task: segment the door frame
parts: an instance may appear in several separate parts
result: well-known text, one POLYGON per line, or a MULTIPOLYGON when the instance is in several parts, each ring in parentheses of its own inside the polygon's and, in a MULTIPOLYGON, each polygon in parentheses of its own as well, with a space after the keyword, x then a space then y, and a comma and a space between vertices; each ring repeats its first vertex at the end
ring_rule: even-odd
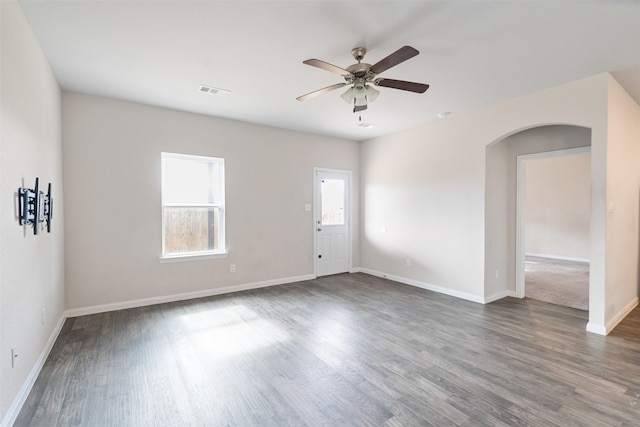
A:
POLYGON ((319 190, 318 186, 317 177, 318 173, 322 172, 346 174, 348 179, 347 184, 346 182, 347 197, 345 204, 348 210, 348 214, 346 218, 346 225, 348 229, 348 236, 349 248, 347 256, 348 256, 348 272, 352 271, 353 236, 352 225, 352 170, 333 169, 331 168, 313 167, 313 201, 312 205, 313 215, 312 227, 313 233, 313 274, 316 279, 317 277, 317 271, 318 249, 317 243, 318 211, 318 194, 319 190))
MULTIPOLYGON (((517 157, 517 164, 516 227, 516 288, 515 297, 520 298, 525 298, 525 261, 526 255, 524 246, 526 233, 525 226, 525 197, 526 175, 526 161, 534 159, 561 157, 591 152, 591 145, 582 147, 519 155, 517 157)), ((589 285, 589 293, 591 288, 589 285)))

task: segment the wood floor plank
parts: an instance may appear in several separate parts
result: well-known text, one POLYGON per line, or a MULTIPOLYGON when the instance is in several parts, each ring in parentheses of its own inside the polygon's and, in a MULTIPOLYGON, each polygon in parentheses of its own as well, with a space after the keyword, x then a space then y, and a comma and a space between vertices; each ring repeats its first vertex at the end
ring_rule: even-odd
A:
POLYGON ((325 277, 315 280, 230 294, 72 318, 67 320, 16 422, 16 426, 308 426, 328 425, 379 426, 636 426, 640 410, 640 306, 607 337, 586 333, 587 312, 526 299, 506 298, 485 306, 359 273, 325 277))

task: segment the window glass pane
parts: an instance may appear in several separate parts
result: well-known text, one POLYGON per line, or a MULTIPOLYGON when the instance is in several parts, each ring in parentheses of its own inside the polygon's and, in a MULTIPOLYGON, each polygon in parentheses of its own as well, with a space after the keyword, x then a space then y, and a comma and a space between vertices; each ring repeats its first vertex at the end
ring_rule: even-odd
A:
POLYGON ((321 181, 321 199, 322 213, 321 217, 322 225, 345 225, 344 211, 345 195, 344 197, 345 187, 345 183, 343 180, 331 179, 325 179, 321 181))
POLYGON ((163 167, 164 182, 163 183, 163 204, 209 204, 207 203, 220 204, 222 201, 221 186, 221 169, 218 163, 204 160, 200 161, 195 160, 165 157, 163 167))
POLYGON ((221 238, 221 210, 216 207, 200 207, 194 208, 188 207, 164 207, 164 224, 165 254, 173 254, 177 253, 211 251, 220 250, 221 238))
POLYGON ((163 255, 171 255, 175 256, 196 254, 221 253, 225 252, 224 231, 224 159, 180 154, 162 153, 163 255))

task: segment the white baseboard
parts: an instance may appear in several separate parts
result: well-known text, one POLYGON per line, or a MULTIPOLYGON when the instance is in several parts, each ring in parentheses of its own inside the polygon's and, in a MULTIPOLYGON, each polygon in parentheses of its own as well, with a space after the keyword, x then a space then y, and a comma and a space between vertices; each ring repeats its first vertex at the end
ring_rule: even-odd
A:
POLYGON ((378 271, 365 268, 359 268, 360 272, 371 275, 384 278, 401 283, 459 298, 478 303, 487 304, 506 297, 516 297, 515 291, 506 290, 498 292, 489 296, 482 297, 430 284, 412 279, 402 277, 384 273, 378 271))
POLYGON ((4 417, 0 423, 0 427, 9 427, 13 425, 35 382, 39 375, 50 352, 63 326, 66 319, 64 312, 48 339, 42 351, 8 410, 4 417))
POLYGON ((607 334, 609 333, 639 304, 639 299, 640 298, 636 297, 630 301, 621 311, 608 322, 606 324, 606 328, 607 334))
POLYGON ((604 325, 595 324, 592 322, 587 323, 586 331, 602 335, 608 335, 628 314, 637 307, 640 301, 638 297, 634 297, 627 305, 610 320, 604 325))
POLYGON ((589 259, 573 257, 560 256, 556 255, 546 254, 530 253, 526 253, 525 256, 530 256, 551 259, 555 259, 559 260, 572 261, 578 262, 589 263, 590 261, 589 259))
POLYGON ((483 303, 486 304, 499 300, 506 297, 512 297, 516 298, 516 292, 514 291, 508 290, 505 290, 498 292, 488 296, 485 296, 484 299, 483 303))
POLYGON ((485 303, 485 298, 479 296, 442 287, 411 279, 393 275, 365 268, 360 268, 361 272, 375 276, 388 279, 397 282, 447 295, 483 304, 485 303))
POLYGON ((242 291, 303 281, 311 280, 316 278, 313 274, 305 275, 237 285, 192 292, 134 300, 70 309, 64 312, 66 317, 73 317, 139 307, 205 297, 218 295, 242 291))
POLYGON ((587 331, 593 333, 601 335, 607 335, 607 331, 605 326, 597 324, 595 324, 592 322, 588 322, 586 328, 587 331))

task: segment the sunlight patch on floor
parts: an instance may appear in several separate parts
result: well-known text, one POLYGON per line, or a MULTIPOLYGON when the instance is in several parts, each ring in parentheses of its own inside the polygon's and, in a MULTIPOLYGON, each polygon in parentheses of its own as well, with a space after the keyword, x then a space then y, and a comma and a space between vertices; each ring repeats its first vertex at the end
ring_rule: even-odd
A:
POLYGON ((242 305, 214 309, 203 312, 182 315, 180 319, 185 327, 189 330, 189 334, 195 334, 195 341, 194 345, 215 359, 221 359, 253 352, 277 344, 286 342, 290 339, 290 335, 278 325, 272 321, 261 317, 253 311, 242 305))

